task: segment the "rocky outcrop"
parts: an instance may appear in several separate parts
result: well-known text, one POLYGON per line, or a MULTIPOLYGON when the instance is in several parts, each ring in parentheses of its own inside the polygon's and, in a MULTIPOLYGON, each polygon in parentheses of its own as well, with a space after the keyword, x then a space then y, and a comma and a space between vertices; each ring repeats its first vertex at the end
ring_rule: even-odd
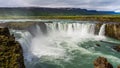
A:
POLYGON ((120 24, 106 24, 105 31, 105 35, 113 38, 118 39, 120 40, 120 24))
POLYGON ((96 44, 97 48, 98 47, 102 46, 100 44, 96 44))
POLYGON ((120 68, 120 64, 119 66, 116 68, 120 68))
MULTIPOLYGON (((102 57, 98 57, 93 63, 94 63, 94 68, 113 68, 112 64, 109 63, 106 58, 102 57)), ((117 68, 120 68, 120 66, 119 64, 117 68)))
POLYGON ((113 46, 113 49, 117 51, 118 52, 120 52, 120 45, 116 45, 118 46, 113 46))
POLYGON ((113 68, 113 66, 108 62, 106 58, 102 57, 98 57, 94 62, 94 68, 113 68))
POLYGON ((0 28, 0 68, 25 68, 23 57, 23 52, 21 47, 19 43, 16 41, 15 40, 14 36, 10 35, 9 29, 7 28, 0 28))

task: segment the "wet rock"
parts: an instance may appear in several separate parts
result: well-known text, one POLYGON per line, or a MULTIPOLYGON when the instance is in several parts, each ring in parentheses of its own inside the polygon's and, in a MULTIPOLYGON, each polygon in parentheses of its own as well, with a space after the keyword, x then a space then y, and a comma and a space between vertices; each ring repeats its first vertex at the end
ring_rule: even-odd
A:
POLYGON ((118 52, 120 52, 120 45, 116 46, 115 46, 112 48, 118 52))
POLYGON ((98 35, 101 27, 102 25, 102 23, 97 23, 95 27, 95 34, 98 35))
POLYGON ((101 45, 100 44, 96 44, 96 46, 100 47, 101 45))
POLYGON ((106 58, 102 57, 98 57, 94 62, 94 68, 113 68, 113 66, 108 62, 106 58))
POLYGON ((15 42, 15 37, 12 35, 10 35, 9 30, 8 28, 0 28, 0 68, 25 68, 23 57, 23 53, 22 49, 20 45, 16 40, 15 42))
POLYGON ((119 66, 116 68, 120 68, 120 64, 119 66))

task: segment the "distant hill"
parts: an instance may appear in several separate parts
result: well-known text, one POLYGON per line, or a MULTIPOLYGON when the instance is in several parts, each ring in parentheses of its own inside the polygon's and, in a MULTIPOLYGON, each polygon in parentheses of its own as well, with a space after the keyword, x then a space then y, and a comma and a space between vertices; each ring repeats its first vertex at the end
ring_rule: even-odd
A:
POLYGON ((91 10, 76 8, 49 8, 35 7, 17 7, 15 8, 0 8, 0 16, 72 16, 87 15, 103 15, 116 14, 112 11, 101 11, 91 10))

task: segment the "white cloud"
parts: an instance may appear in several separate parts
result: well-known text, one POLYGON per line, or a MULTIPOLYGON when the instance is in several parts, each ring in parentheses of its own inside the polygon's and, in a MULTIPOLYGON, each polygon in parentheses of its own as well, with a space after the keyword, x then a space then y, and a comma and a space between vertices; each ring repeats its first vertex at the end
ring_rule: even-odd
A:
POLYGON ((0 0, 0 7, 18 7, 27 6, 29 4, 23 0, 0 0))
POLYGON ((120 5, 120 0, 0 0, 0 7, 24 7, 28 6, 29 8, 29 6, 44 7, 69 7, 82 8, 94 10, 119 10, 120 8, 119 9, 120 5))

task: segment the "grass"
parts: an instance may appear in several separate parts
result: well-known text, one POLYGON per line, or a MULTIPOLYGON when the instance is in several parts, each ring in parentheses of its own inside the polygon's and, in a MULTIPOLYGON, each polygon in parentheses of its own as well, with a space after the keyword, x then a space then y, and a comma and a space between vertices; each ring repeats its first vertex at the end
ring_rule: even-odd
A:
POLYGON ((0 19, 65 19, 78 20, 86 20, 95 21, 108 22, 120 22, 120 15, 82 15, 80 16, 8 16, 0 17, 0 19))

